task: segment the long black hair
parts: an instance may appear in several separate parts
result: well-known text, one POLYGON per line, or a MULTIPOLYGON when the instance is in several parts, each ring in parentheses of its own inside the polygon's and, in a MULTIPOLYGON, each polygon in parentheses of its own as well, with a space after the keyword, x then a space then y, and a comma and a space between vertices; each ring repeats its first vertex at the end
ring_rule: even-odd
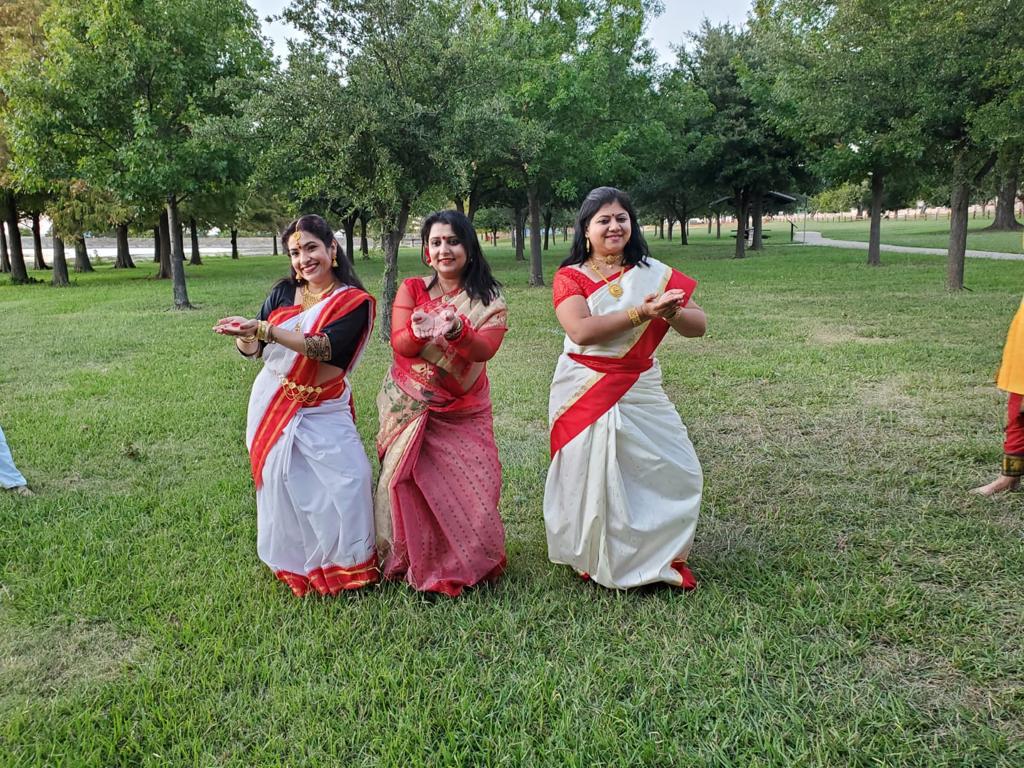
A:
POLYGON ((579 265, 584 263, 589 259, 586 231, 593 216, 604 206, 614 202, 619 203, 629 216, 631 232, 623 252, 623 263, 628 266, 642 265, 647 267, 650 250, 643 236, 635 210, 628 195, 623 191, 613 187, 604 186, 591 190, 584 199, 578 212, 574 226, 574 235, 569 256, 562 262, 561 266, 579 265))
MULTIPOLYGON (((462 286, 472 299, 480 301, 486 306, 499 295, 500 283, 495 279, 485 258, 473 224, 465 215, 455 210, 442 210, 430 214, 425 219, 421 228, 422 258, 425 264, 429 265, 427 257, 427 243, 432 225, 440 223, 449 225, 466 249, 467 260, 462 277, 462 286)), ((438 277, 436 272, 428 286, 428 290, 437 284, 438 277)))
MULTIPOLYGON (((329 252, 332 242, 336 247, 336 264, 332 265, 330 270, 338 282, 362 289, 365 289, 355 272, 353 266, 342 245, 336 240, 333 230, 323 217, 315 214, 306 214, 292 221, 282 232, 280 238, 284 252, 289 253, 289 240, 296 231, 307 233, 318 238, 329 252)), ((285 278, 280 282, 286 282, 298 286, 303 285, 305 281, 299 277, 289 259, 290 278, 285 278)))

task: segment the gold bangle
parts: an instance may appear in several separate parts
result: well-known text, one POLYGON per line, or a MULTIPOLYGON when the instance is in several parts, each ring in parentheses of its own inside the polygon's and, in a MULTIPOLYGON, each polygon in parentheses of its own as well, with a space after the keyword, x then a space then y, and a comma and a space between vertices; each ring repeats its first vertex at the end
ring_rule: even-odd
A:
POLYGON ((639 311, 636 307, 631 307, 627 309, 627 314, 631 322, 634 327, 638 327, 642 325, 644 321, 641 319, 639 311))
POLYGON ((255 334, 251 334, 249 335, 236 337, 241 341, 246 344, 250 344, 258 340, 255 334))
POLYGON ((268 343, 274 343, 273 332, 273 326, 267 321, 261 319, 258 323, 256 334, 256 339, 268 343))

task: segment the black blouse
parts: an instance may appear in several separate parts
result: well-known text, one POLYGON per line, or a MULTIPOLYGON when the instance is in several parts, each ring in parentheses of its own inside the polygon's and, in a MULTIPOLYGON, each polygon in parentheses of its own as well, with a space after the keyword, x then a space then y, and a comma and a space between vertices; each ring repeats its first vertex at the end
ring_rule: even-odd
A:
MULTIPOLYGON (((330 359, 324 362, 342 369, 348 368, 369 325, 369 302, 364 302, 343 317, 329 324, 320 331, 330 339, 332 355, 330 359)), ((257 314, 258 320, 267 320, 272 312, 279 308, 294 305, 295 285, 287 281, 282 281, 275 285, 257 314)), ((260 341, 260 350, 258 354, 262 355, 265 343, 260 341)))

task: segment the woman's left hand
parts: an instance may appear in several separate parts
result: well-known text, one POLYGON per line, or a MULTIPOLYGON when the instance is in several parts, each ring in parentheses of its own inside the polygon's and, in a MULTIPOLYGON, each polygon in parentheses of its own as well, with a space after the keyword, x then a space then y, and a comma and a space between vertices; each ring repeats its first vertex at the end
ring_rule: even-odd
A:
POLYGON ((219 319, 213 329, 215 333, 237 337, 246 337, 255 335, 258 327, 258 320, 245 318, 238 316, 232 316, 219 319))
POLYGON ((659 295, 655 293, 648 294, 645 298, 645 305, 653 315, 666 320, 672 320, 686 299, 686 292, 680 289, 671 289, 659 295))

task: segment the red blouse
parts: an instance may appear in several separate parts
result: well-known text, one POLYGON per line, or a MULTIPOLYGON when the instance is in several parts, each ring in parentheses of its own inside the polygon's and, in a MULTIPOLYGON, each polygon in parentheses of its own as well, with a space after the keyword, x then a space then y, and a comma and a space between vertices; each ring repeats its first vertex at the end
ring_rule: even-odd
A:
MULTIPOLYGON (((431 297, 422 278, 417 277, 405 280, 399 287, 393 306, 391 344, 396 354, 411 358, 417 357, 429 341, 417 339, 412 330, 411 316, 416 309, 438 301, 431 297)), ((458 338, 446 341, 447 345, 466 361, 473 362, 485 362, 493 357, 502 343, 507 328, 500 327, 477 330, 472 328, 466 317, 462 316, 463 329, 458 338)))

